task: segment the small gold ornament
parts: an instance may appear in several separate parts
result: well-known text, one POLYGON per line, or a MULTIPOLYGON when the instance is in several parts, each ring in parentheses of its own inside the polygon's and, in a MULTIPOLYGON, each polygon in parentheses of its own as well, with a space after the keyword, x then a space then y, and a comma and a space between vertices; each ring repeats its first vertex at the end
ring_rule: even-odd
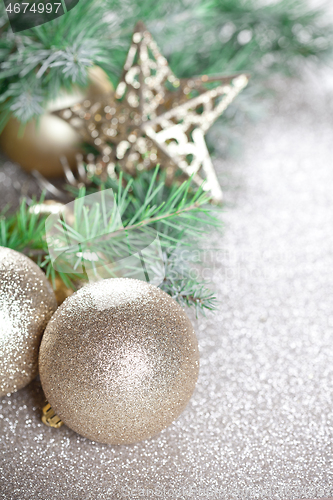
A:
POLYGON ((248 76, 244 74, 210 77, 205 75, 197 78, 177 79, 168 66, 167 61, 160 53, 151 35, 140 21, 135 28, 130 49, 124 67, 122 77, 114 94, 97 99, 87 99, 77 104, 55 112, 75 129, 84 140, 92 144, 101 153, 100 163, 112 172, 118 162, 124 170, 132 174, 139 170, 151 168, 160 163, 167 173, 167 181, 172 182, 177 169, 181 169, 185 176, 194 176, 194 181, 199 185, 206 179, 204 188, 210 192, 214 201, 221 202, 222 193, 204 138, 206 132, 248 82, 248 76))
POLYGON ((42 271, 34 262, 24 255, 8 248, 0 247, 0 396, 14 392, 25 386, 38 374, 38 350, 42 334, 49 319, 57 307, 56 300, 50 284, 42 271))
POLYGON ((112 85, 107 76, 102 69, 95 66, 89 70, 90 85, 86 91, 74 88, 71 94, 64 92, 54 101, 49 103, 47 110, 38 120, 32 120, 25 126, 23 135, 19 135, 21 124, 13 117, 11 118, 0 136, 0 147, 11 160, 17 162, 28 172, 36 170, 46 177, 55 177, 63 175, 63 169, 59 158, 64 155, 73 169, 76 164, 76 155, 81 151, 82 141, 81 136, 73 128, 52 113, 56 110, 71 105, 85 99, 92 98, 96 99, 99 94, 105 94, 112 91, 112 85))
POLYGON ((190 321, 179 304, 159 288, 142 281, 123 278, 103 280, 82 288, 67 299, 58 309, 45 330, 40 349, 39 364, 41 383, 47 399, 58 419, 78 433, 95 441, 113 444, 130 444, 153 436, 173 422, 185 408, 194 390, 198 375, 199 359, 197 340, 190 321))

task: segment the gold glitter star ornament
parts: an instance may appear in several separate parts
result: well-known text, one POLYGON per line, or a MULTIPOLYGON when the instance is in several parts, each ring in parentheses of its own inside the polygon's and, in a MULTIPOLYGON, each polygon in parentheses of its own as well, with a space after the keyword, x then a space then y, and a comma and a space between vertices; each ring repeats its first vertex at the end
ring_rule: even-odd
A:
POLYGON ((59 307, 46 328, 40 348, 39 363, 41 383, 56 423, 62 422, 81 435, 98 442, 114 444, 129 444, 154 436, 173 422, 185 408, 194 390, 198 375, 199 359, 197 340, 190 321, 178 303, 158 288, 145 282, 133 279, 119 278, 103 280, 82 288, 70 297, 59 307))
POLYGON ((42 334, 48 321, 57 307, 56 299, 51 286, 42 271, 34 262, 24 255, 8 248, 0 247, 0 396, 17 391, 25 386, 38 374, 38 351, 42 334))
POLYGON ((158 162, 166 170, 168 179, 171 183, 178 168, 187 177, 193 175, 195 184, 202 185, 205 178, 205 188, 216 202, 222 201, 222 193, 204 138, 206 132, 248 82, 248 76, 244 74, 211 77, 205 76, 195 78, 179 79, 173 74, 166 60, 160 53, 151 35, 140 21, 136 26, 121 78, 115 93, 94 101, 88 100, 57 112, 59 116, 68 122, 80 133, 82 138, 92 144, 100 153, 99 164, 103 165, 111 175, 117 162, 125 170, 134 175, 136 168, 140 170, 154 167, 158 162))

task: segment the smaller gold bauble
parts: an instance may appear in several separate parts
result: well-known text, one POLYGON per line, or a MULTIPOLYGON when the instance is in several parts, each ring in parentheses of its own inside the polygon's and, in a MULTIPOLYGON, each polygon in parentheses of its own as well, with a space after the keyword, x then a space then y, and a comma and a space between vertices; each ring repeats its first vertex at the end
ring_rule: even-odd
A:
POLYGON ((33 261, 24 255, 8 248, 0 247, 0 396, 14 392, 25 386, 38 374, 38 351, 42 334, 48 321, 57 307, 56 300, 52 288, 43 272, 33 261))
POLYGON ((114 444, 130 444, 153 436, 171 424, 185 408, 194 390, 198 375, 199 359, 197 340, 190 321, 179 304, 159 288, 138 280, 122 278, 111 278, 84 287, 65 300, 56 312, 46 328, 40 348, 39 363, 41 383, 47 399, 58 420, 62 420, 66 425, 81 435, 98 442, 114 444))
POLYGON ((44 176, 49 178, 62 176, 63 172, 60 157, 65 156, 70 166, 74 168, 76 164, 76 155, 81 152, 82 144, 82 138, 69 124, 52 114, 52 112, 81 101, 85 98, 91 98, 97 95, 112 92, 113 87, 105 72, 97 66, 93 66, 89 71, 90 86, 84 91, 74 88, 71 94, 63 92, 56 101, 50 102, 45 113, 37 121, 33 120, 26 124, 22 136, 20 132, 21 123, 14 117, 10 118, 0 137, 0 147, 11 160, 20 164, 25 171, 37 170, 44 176))
POLYGON ((75 167, 75 157, 80 151, 80 136, 66 122, 64 127, 59 118, 47 112, 39 118, 38 125, 34 119, 26 125, 22 137, 20 134, 21 123, 14 117, 10 118, 0 137, 0 146, 3 152, 13 161, 19 164, 22 168, 28 172, 35 170, 39 171, 42 175, 49 178, 62 176, 63 172, 60 157, 65 156, 72 167, 75 167))
POLYGON ((89 74, 89 79, 90 83, 87 92, 87 97, 91 99, 95 98, 98 96, 107 94, 112 93, 114 89, 112 84, 109 78, 104 71, 100 67, 95 65, 90 68, 88 72, 89 74))

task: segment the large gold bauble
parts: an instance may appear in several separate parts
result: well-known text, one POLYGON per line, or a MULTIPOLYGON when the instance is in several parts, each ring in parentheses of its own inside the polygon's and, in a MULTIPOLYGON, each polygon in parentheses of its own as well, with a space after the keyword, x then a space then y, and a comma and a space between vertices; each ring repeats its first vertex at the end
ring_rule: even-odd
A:
POLYGON ((45 177, 60 177, 63 173, 60 157, 65 156, 73 169, 76 164, 75 155, 81 151, 82 138, 70 125, 51 113, 68 105, 72 105, 86 98, 94 98, 101 94, 106 94, 112 91, 112 85, 106 74, 101 68, 95 66, 90 69, 89 74, 90 85, 86 91, 76 89, 70 94, 64 93, 55 101, 49 103, 47 110, 40 118, 38 123, 34 119, 25 126, 23 135, 19 134, 21 125, 14 117, 10 119, 0 137, 0 147, 11 160, 18 163, 27 171, 37 170, 45 177))
POLYGON ((8 248, 0 247, 0 396, 14 392, 25 386, 38 374, 38 351, 42 334, 47 323, 57 306, 55 297, 52 288, 41 269, 31 260, 24 255, 8 248))
POLYGON ((185 408, 194 390, 198 375, 199 359, 197 340, 190 321, 179 304, 159 288, 138 280, 122 278, 111 278, 84 287, 67 299, 58 309, 46 328, 40 348, 39 365, 41 383, 48 401, 59 418, 69 427, 81 435, 98 442, 114 444, 130 444, 153 436, 171 424, 185 408))

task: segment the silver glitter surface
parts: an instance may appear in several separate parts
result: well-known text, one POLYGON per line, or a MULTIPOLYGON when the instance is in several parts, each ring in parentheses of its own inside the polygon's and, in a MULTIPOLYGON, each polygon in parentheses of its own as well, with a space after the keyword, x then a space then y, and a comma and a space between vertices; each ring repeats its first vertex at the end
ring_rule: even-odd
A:
POLYGON ((20 389, 28 384, 36 377, 38 370, 38 351, 42 334, 49 320, 57 306, 55 296, 51 286, 41 269, 30 259, 24 255, 8 248, 0 247, 0 395, 2 396, 20 389))
POLYGON ((199 360, 197 340, 190 321, 179 304, 159 288, 142 281, 124 278, 116 279, 111 278, 84 287, 70 297, 59 307, 46 328, 40 348, 39 361, 40 380, 47 399, 53 410, 67 426, 84 436, 102 443, 119 444, 129 444, 150 438, 171 424, 183 411, 193 393, 198 376, 199 360))
POLYGON ((222 216, 226 223, 225 235, 217 241, 219 251, 206 251, 205 275, 215 283, 220 302, 219 311, 194 324, 199 340, 201 366, 197 386, 189 405, 175 423, 151 440, 128 446, 98 445, 76 434, 65 426, 57 430, 45 427, 40 421, 40 411, 44 398, 37 381, 15 394, 1 399, 0 440, 1 500, 37 500, 51 497, 63 500, 159 499, 238 498, 313 498, 333 496, 332 440, 333 436, 333 311, 332 303, 333 233, 333 176, 332 153, 333 136, 332 119, 333 77, 322 73, 315 76, 306 74, 303 82, 281 82, 275 106, 266 118, 244 131, 243 148, 238 160, 219 165, 220 179, 226 195, 227 205, 222 216))

